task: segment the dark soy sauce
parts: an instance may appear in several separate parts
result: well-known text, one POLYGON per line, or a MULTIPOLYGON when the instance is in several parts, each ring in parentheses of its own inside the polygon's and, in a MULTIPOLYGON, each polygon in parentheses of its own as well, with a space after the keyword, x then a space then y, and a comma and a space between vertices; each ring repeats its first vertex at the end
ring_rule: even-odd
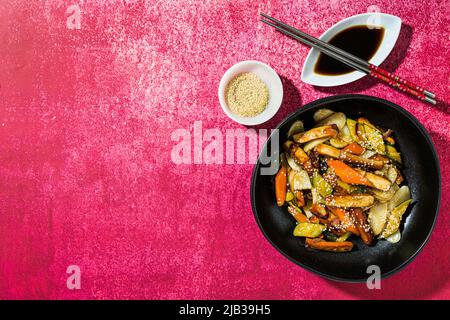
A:
MULTIPOLYGON (((367 25, 360 25, 345 29, 340 32, 330 39, 329 43, 354 55, 366 61, 368 61, 374 56, 382 41, 385 31, 383 27, 377 28, 369 29, 367 25)), ((324 54, 320 53, 314 68, 315 73, 327 75, 340 75, 352 72, 355 70, 354 69, 324 54)))

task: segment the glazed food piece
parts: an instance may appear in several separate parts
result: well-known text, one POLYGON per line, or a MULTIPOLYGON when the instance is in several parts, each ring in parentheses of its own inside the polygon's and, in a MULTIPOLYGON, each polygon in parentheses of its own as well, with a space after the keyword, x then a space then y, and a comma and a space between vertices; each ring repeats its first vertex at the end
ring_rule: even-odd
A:
POLYGON ((367 207, 373 205, 374 201, 374 197, 370 195, 366 194, 353 194, 349 195, 344 195, 346 196, 338 195, 333 195, 326 198, 325 201, 327 206, 332 206, 344 208, 367 207))
POLYGON ((401 172, 402 158, 391 129, 384 130, 378 127, 365 118, 350 119, 342 112, 334 112, 328 109, 320 109, 313 116, 316 125, 311 128, 306 128, 300 119, 293 122, 283 146, 284 150, 282 165, 274 180, 276 201, 279 206, 287 205, 288 211, 297 223, 292 235, 305 238, 305 246, 311 249, 334 252, 350 252, 353 248, 352 238, 360 237, 363 243, 370 246, 377 239, 384 239, 394 244, 401 240, 400 228, 403 217, 408 211, 411 201, 411 195, 401 172))
POLYGON ((334 252, 347 252, 351 251, 353 247, 353 243, 351 242, 346 241, 342 242, 336 241, 325 241, 321 239, 316 239, 306 238, 305 243, 306 247, 307 247, 318 250, 334 252))
POLYGON ((278 206, 282 206, 284 203, 286 198, 287 182, 287 172, 286 167, 282 166, 276 176, 275 181, 275 190, 277 201, 278 206))
POLYGON ((312 140, 324 138, 329 138, 334 137, 338 134, 337 128, 336 126, 328 125, 324 125, 326 126, 322 126, 315 128, 314 128, 305 132, 297 134, 292 137, 295 142, 300 144, 308 142, 312 140))

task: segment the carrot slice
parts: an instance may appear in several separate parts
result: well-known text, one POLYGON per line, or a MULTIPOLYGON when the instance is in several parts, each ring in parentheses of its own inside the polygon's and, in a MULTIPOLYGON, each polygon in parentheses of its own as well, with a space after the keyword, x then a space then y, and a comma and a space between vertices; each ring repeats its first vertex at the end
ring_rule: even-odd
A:
POLYGON ((302 207, 305 206, 306 202, 302 191, 300 190, 296 190, 294 193, 297 200, 297 203, 298 207, 302 207))
POLYGON ((355 208, 350 212, 352 212, 354 216, 356 221, 356 225, 360 233, 361 238, 366 245, 371 245, 373 241, 373 233, 367 220, 366 217, 361 208, 355 208))
POLYGON ((356 143, 352 143, 348 145, 343 149, 343 150, 351 153, 356 155, 360 155, 366 150, 363 147, 356 143))
POLYGON ((288 207, 288 211, 295 219, 295 220, 301 223, 310 222, 308 218, 305 215, 295 208, 291 206, 288 207))
POLYGON ((370 182, 363 176, 360 174, 355 170, 341 161, 337 160, 329 159, 327 162, 328 166, 332 168, 337 176, 343 181, 350 184, 354 184, 372 186, 370 182))
POLYGON ((353 243, 348 241, 340 242, 336 242, 324 241, 320 239, 316 239, 306 238, 305 243, 306 246, 314 249, 326 251, 339 252, 346 252, 351 251, 353 247, 353 243))
POLYGON ((319 223, 321 222, 317 216, 312 216, 309 218, 311 223, 319 223))
POLYGON ((338 217, 344 229, 358 236, 360 235, 359 231, 351 219, 348 212, 345 209, 336 207, 328 207, 328 208, 332 213, 338 217))
POLYGON ((316 203, 312 205, 310 210, 311 212, 312 213, 320 218, 326 218, 328 217, 328 213, 327 213, 324 205, 316 203))
POLYGON ((275 178, 275 192, 277 204, 278 206, 282 206, 284 204, 286 196, 287 182, 287 171, 286 167, 282 166, 281 166, 275 178))

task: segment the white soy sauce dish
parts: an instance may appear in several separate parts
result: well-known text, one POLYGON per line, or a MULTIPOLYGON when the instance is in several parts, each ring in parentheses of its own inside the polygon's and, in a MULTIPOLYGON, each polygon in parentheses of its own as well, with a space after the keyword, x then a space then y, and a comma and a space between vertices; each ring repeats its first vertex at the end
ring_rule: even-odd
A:
MULTIPOLYGON (((318 39, 327 42, 339 33, 350 28, 358 26, 368 26, 368 28, 384 28, 384 35, 375 53, 368 61, 378 67, 388 56, 394 47, 400 33, 402 21, 399 17, 393 15, 381 13, 366 13, 364 14, 355 15, 340 21, 323 33, 318 39)), ((353 71, 345 74, 333 75, 318 73, 314 70, 320 54, 319 50, 312 48, 306 58, 301 75, 301 80, 306 83, 316 86, 327 87, 337 86, 347 84, 360 79, 366 75, 363 71, 353 71)))
POLYGON ((266 64, 258 61, 249 60, 240 62, 234 65, 226 71, 221 80, 219 85, 218 94, 220 105, 227 116, 238 123, 248 126, 252 126, 264 123, 272 118, 278 111, 281 105, 283 97, 283 88, 281 80, 277 73, 272 68, 266 64), (254 116, 248 117, 242 117, 232 112, 227 103, 225 94, 228 83, 237 76, 243 73, 253 73, 266 85, 269 95, 268 102, 265 109, 260 113, 254 116))

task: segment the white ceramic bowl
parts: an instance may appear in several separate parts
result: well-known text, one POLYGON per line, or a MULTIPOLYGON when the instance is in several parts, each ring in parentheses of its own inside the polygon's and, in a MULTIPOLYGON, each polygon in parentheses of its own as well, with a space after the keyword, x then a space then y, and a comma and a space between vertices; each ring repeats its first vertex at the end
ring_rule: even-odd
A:
POLYGON ((224 112, 233 120, 241 124, 251 126, 260 124, 265 122, 272 118, 280 108, 283 97, 283 86, 280 78, 272 68, 266 64, 258 61, 243 61, 234 65, 226 71, 221 80, 219 86, 218 93, 220 104, 224 112), (253 117, 241 117, 233 113, 229 108, 226 102, 225 91, 227 84, 236 76, 241 73, 245 73, 250 72, 256 74, 267 86, 269 93, 269 100, 265 110, 261 113, 253 117))
MULTIPOLYGON (((371 58, 369 62, 378 66, 386 59, 393 48, 399 36, 402 23, 400 17, 382 13, 366 13, 352 16, 341 21, 334 25, 322 34, 319 38, 324 41, 328 41, 338 33, 345 29, 354 26, 362 25, 381 26, 386 30, 382 41, 375 55, 371 58)), ((358 71, 351 72, 346 74, 333 76, 320 74, 314 72, 314 67, 317 61, 319 55, 319 51, 313 48, 310 51, 304 63, 301 78, 303 82, 317 86, 328 87, 346 84, 357 80, 365 76, 365 73, 358 71)))

